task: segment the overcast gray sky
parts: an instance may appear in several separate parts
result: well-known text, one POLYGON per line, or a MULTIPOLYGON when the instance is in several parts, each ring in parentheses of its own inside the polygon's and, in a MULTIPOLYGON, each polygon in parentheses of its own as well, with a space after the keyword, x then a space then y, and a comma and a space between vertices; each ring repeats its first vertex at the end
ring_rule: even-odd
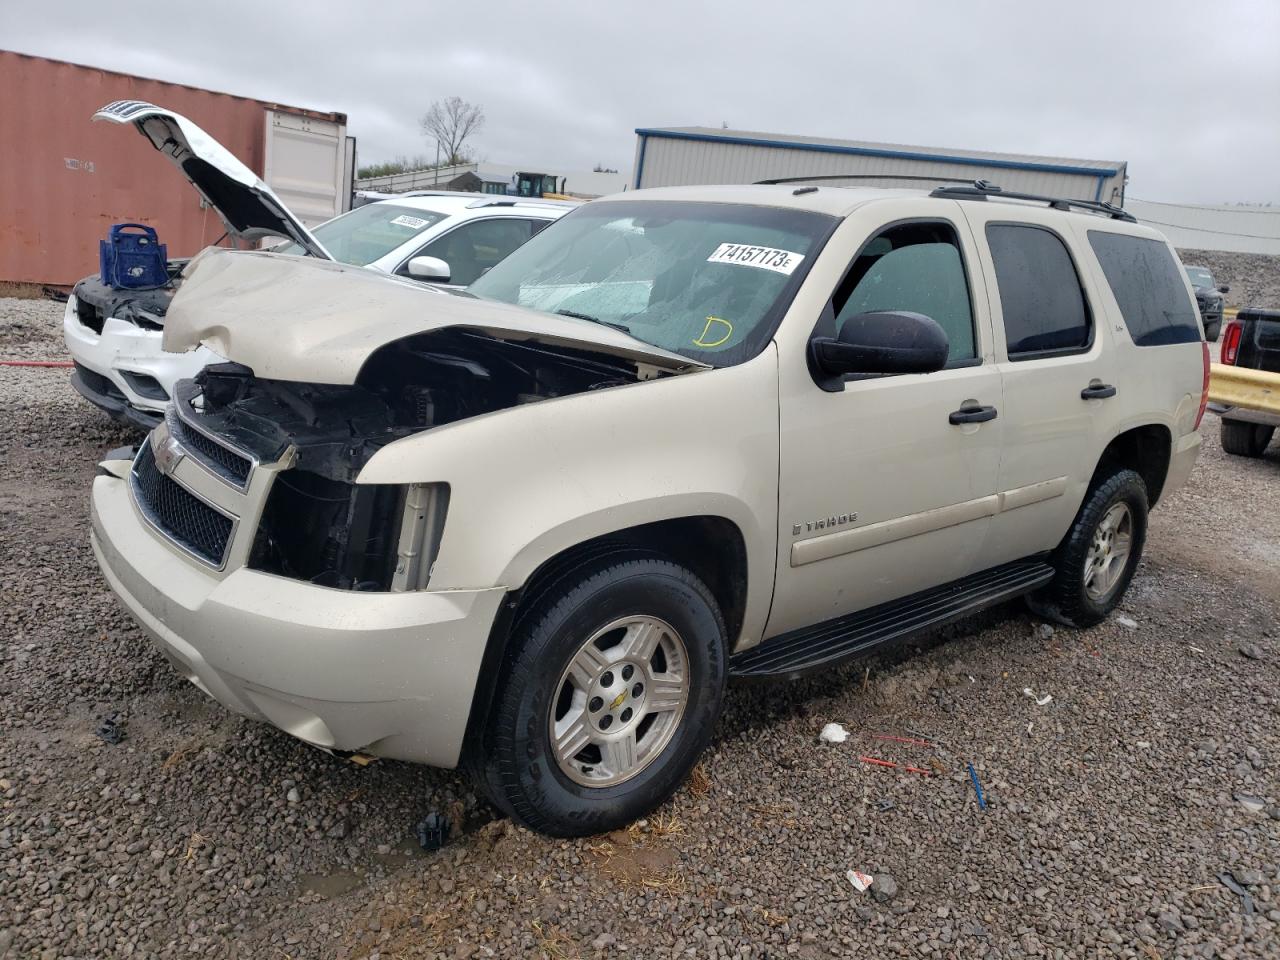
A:
POLYGON ((1280 201, 1280 4, 1272 0, 1226 0, 1215 4, 1145 0, 934 2, 838 0, 695 2, 414 2, 349 3, 331 14, 319 0, 268 0, 195 6, 172 2, 69 0, 51 5, 0 0, 0 47, 306 107, 347 112, 362 163, 435 150, 419 133, 417 119, 433 100, 454 94, 483 105, 489 121, 474 145, 481 158, 500 163, 631 168, 638 126, 700 125, 922 145, 1039 153, 1073 158, 1130 161, 1130 196, 1184 202, 1280 201))

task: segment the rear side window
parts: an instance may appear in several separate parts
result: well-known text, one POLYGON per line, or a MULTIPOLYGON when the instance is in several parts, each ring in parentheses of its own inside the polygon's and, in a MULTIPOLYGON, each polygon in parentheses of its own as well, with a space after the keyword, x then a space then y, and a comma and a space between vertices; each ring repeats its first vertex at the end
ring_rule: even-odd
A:
POLYGON ((1088 237, 1119 307, 1132 340, 1137 346, 1151 346, 1200 341, 1201 337, 1193 304, 1187 293, 1181 272, 1167 246, 1156 240, 1102 231, 1090 230, 1088 237))
POLYGON ((1010 360, 1021 361, 1048 354, 1077 352, 1088 348, 1091 337, 1091 317, 1078 274, 1063 241, 1051 231, 1035 226, 1003 224, 988 224, 986 234, 995 269, 1010 360))

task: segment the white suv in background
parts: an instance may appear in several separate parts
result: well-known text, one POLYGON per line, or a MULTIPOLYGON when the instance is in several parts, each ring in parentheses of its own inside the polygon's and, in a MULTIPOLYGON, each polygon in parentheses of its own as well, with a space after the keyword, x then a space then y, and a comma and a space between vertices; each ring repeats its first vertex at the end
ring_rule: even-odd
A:
MULTIPOLYGON (((451 287, 462 287, 471 283, 539 231, 579 204, 574 201, 531 199, 482 194, 440 191, 415 193, 363 205, 316 227, 314 233, 334 260, 391 274, 451 287)), ((307 251, 294 241, 271 249, 276 253, 304 255, 307 251)))
MULTIPOLYGON (((272 253, 319 257, 442 286, 461 287, 472 282, 538 231, 576 206, 575 202, 452 192, 424 192, 359 207, 309 231, 256 175, 189 119, 146 103, 124 100, 104 107, 94 118, 133 125, 170 158, 222 218, 229 236, 252 244, 270 236, 287 238, 272 253)), ((223 359, 204 347, 185 353, 164 353, 160 343, 167 307, 182 279, 183 259, 170 262, 170 283, 162 288, 131 290, 110 288, 95 274, 77 283, 64 312, 64 341, 76 365, 71 383, 82 396, 117 419, 149 430, 159 422, 178 380, 193 377, 202 367, 223 359)))

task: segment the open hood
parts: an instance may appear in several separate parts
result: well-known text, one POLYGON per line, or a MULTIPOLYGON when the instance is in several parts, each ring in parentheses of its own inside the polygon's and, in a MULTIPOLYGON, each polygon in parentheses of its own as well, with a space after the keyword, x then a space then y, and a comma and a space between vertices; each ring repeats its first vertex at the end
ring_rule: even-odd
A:
POLYGON ((423 285, 336 262, 264 252, 208 248, 190 262, 166 315, 162 346, 169 352, 184 352, 203 344, 222 357, 249 366, 259 378, 321 384, 354 384, 366 360, 381 346, 415 335, 451 328, 474 331, 505 341, 531 341, 547 346, 562 346, 619 357, 658 371, 690 371, 707 366, 597 323, 439 291, 423 285))
POLYGON ((294 241, 316 258, 333 259, 323 246, 289 210, 265 182, 195 123, 180 115, 143 101, 123 100, 110 103, 94 114, 93 119, 122 124, 131 123, 182 172, 220 216, 230 234, 248 241, 256 241, 268 236, 279 237, 294 241))

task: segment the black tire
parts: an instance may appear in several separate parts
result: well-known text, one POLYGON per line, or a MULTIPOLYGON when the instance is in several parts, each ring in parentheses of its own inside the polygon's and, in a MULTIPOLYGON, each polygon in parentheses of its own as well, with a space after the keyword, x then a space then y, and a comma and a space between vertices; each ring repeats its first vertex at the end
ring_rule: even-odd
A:
POLYGON ((1029 599, 1029 604, 1036 613, 1070 626, 1087 627, 1101 622, 1118 606, 1132 579, 1144 547, 1149 509, 1147 488, 1141 477, 1132 470, 1122 469, 1096 480, 1091 486, 1072 526, 1055 552, 1052 562, 1057 571, 1054 579, 1029 599), (1085 585, 1085 572, 1095 533, 1103 519, 1119 502, 1128 506, 1131 523, 1129 552, 1118 578, 1102 598, 1091 596, 1085 585))
POLYGON ((467 760, 477 785, 501 811, 532 830, 560 837, 593 835, 621 827, 657 808, 680 786, 708 744, 721 709, 727 674, 727 641, 723 617, 710 591, 692 572, 660 556, 633 552, 612 553, 575 570, 538 596, 517 620, 486 727, 467 760), (688 659, 687 700, 669 741, 631 778, 613 785, 593 786, 577 783, 562 770, 553 751, 550 724, 553 698, 561 695, 559 682, 571 659, 595 632, 626 616, 657 617, 679 633, 688 659))
POLYGON ((1219 338, 1221 329, 1221 320, 1216 320, 1205 325, 1205 333, 1206 339, 1210 342, 1217 342, 1219 338))
POLYGON ((1220 436, 1224 451, 1230 454, 1254 458, 1261 456, 1271 442, 1275 427, 1236 420, 1223 419, 1221 423, 1220 436))

